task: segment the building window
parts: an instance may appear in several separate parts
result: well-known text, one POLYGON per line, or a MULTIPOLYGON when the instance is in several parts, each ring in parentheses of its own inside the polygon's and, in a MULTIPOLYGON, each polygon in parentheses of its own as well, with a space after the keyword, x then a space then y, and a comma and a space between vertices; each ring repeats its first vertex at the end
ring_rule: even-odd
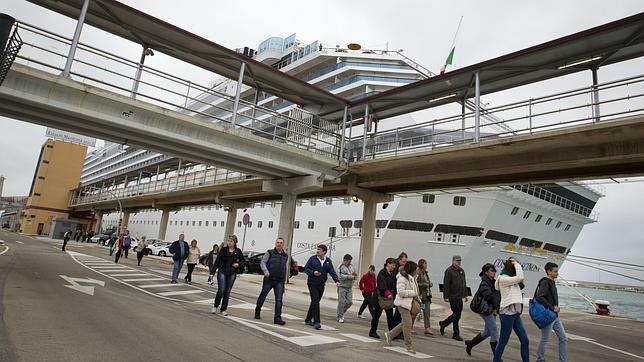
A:
POLYGON ((530 217, 531 213, 530 211, 526 211, 524 214, 523 218, 526 219, 528 219, 530 217))
POLYGON ((269 221, 268 224, 268 228, 273 228, 273 221, 269 221))
POLYGON ((570 223, 569 225, 568 223, 566 227, 565 226, 565 231, 569 231, 571 227, 570 223))
POLYGON ((242 222, 240 221, 237 222, 237 227, 241 227, 242 226, 242 222))
POLYGON ((466 202, 466 198, 462 196, 455 196, 453 200, 453 204, 456 206, 465 206, 466 202))
POLYGON ((309 221, 308 224, 308 229, 314 229, 314 221, 309 221))
POLYGON ((332 205, 333 201, 333 199, 331 198, 326 198, 326 205, 332 205))
POLYGON ((262 221, 258 221, 257 226, 257 228, 262 228, 263 223, 262 221))
POLYGON ((424 194, 422 197, 422 202, 425 203, 434 203, 435 201, 435 195, 433 194, 424 194))
POLYGON ((53 149, 55 147, 52 145, 46 145, 46 149, 47 148, 53 149))
POLYGON ((41 161, 45 164, 49 164, 49 162, 50 161, 46 160, 41 161))
POLYGON ((38 179, 44 180, 46 178, 43 176, 38 176, 38 179))
POLYGON ((562 222, 560 221, 558 221, 555 227, 555 228, 559 229, 562 224, 562 222))
POLYGON ((542 218, 542 215, 537 215, 536 219, 535 220, 536 223, 540 222, 542 218))
POLYGON ((39 193, 34 193, 34 196, 41 196, 41 194, 39 193))
POLYGON ((294 226, 293 224, 294 229, 299 229, 300 222, 298 221, 294 221, 294 226))
POLYGON ((548 218, 545 224, 545 225, 549 225, 551 224, 553 220, 552 218, 548 218))
POLYGON ((512 215, 516 215, 518 213, 519 209, 518 207, 513 207, 513 208, 510 214, 512 215))

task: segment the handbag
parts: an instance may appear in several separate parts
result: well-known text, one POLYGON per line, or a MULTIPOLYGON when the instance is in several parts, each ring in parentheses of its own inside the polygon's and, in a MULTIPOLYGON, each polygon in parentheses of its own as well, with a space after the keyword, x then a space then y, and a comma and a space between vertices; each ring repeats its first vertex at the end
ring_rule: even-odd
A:
POLYGON ((534 296, 529 302, 529 313, 532 320, 539 329, 541 329, 545 327, 551 323, 558 317, 557 313, 543 305, 536 297, 538 285, 534 295, 534 296))
POLYGON ((474 313, 481 314, 490 314, 490 308, 491 310, 489 303, 482 297, 478 291, 477 291, 472 299, 471 303, 470 304, 470 308, 474 313))
POLYGON ((386 310, 388 310, 393 309, 394 305, 394 298, 386 298, 379 295, 378 296, 378 303, 381 309, 386 310))
POLYGON ((420 307, 421 307, 420 303, 417 298, 414 298, 412 301, 410 312, 411 312, 412 318, 419 314, 420 312, 420 307))

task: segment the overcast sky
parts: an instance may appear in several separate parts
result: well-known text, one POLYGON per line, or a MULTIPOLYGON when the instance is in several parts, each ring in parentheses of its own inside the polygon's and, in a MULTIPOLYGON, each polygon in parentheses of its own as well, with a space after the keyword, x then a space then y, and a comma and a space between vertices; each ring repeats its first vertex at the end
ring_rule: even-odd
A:
MULTIPOLYGON (((452 70, 644 11, 644 3, 640 0, 624 1, 489 1, 347 1, 224 1, 192 0, 183 2, 147 0, 124 1, 124 3, 230 48, 247 46, 256 47, 259 42, 271 36, 285 37, 295 32, 304 43, 318 40, 326 46, 345 45, 352 42, 360 43, 365 48, 402 49, 407 56, 434 71, 440 68, 448 54, 459 19, 464 16, 458 39, 452 70)), ((585 227, 573 249, 575 254, 641 264, 644 254, 644 235, 639 228, 644 220, 644 181, 618 184, 606 184, 606 196, 599 201, 595 210, 599 212, 599 222, 585 227)), ((0 173, 6 177, 3 195, 27 195, 40 148, 46 128, 0 117, 0 173)), ((0 10, 22 21, 41 26, 72 37, 76 22, 21 0, 4 0, 0 10)), ((86 25, 81 40, 131 59, 138 59, 140 50, 138 45, 118 40, 86 25)), ((637 284, 639 283, 568 263, 562 270, 562 275, 571 279, 637 284)), ((536 86, 543 87, 541 95, 588 85, 590 74, 580 74, 536 86)), ((201 71, 187 68, 161 55, 146 59, 146 64, 188 77, 197 75, 201 71)), ((600 81, 622 78, 625 67, 639 67, 644 70, 643 61, 600 69, 600 81)), ((494 104, 505 101, 502 94, 485 99, 494 104)), ((621 271, 644 279, 644 273, 621 271)), ((540 88, 529 88, 527 98, 540 88)))

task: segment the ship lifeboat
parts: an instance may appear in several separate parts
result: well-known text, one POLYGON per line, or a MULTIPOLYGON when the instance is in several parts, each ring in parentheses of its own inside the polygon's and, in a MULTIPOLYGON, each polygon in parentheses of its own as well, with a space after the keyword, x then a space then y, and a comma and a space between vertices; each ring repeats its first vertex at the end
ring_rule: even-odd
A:
POLYGON ((610 310, 609 308, 610 302, 605 300, 597 300, 595 301, 596 309, 596 313, 599 315, 610 315, 610 310))

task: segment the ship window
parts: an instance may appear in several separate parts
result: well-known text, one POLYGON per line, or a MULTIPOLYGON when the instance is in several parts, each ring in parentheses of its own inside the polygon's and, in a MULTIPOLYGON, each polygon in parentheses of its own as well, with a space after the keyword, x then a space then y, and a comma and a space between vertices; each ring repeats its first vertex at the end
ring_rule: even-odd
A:
POLYGON ((328 237, 335 237, 336 235, 336 231, 337 231, 336 227, 329 227, 329 230, 328 237))
POLYGON ((209 212, 211 210, 212 208, 212 207, 210 204, 208 207, 209 212))
POLYGON ((526 219, 528 219, 530 217, 531 213, 530 211, 526 211, 524 214, 523 218, 526 219))
POLYGON ((455 196, 453 200, 453 204, 456 206, 465 206, 466 201, 466 197, 460 196, 455 196))
POLYGON ((260 208, 264 208, 265 206, 265 202, 261 202, 260 204, 260 208))
POLYGON ((436 233, 436 241, 437 241, 441 242, 442 240, 442 238, 443 234, 441 233, 436 233))
POLYGON ((563 254, 566 250, 566 247, 563 247, 558 245, 546 243, 543 248, 546 250, 554 252, 563 254))
POLYGON ((212 224, 213 227, 216 227, 217 225, 217 221, 213 221, 212 224))
POLYGON ((262 221, 258 221, 257 226, 258 228, 262 228, 263 222, 262 221))
POLYGON ((249 221, 247 225, 248 228, 251 228, 252 226, 252 221, 249 221))
POLYGON ((199 221, 198 224, 198 226, 202 226, 202 221, 199 221))
POLYGON ((332 205, 333 201, 333 199, 331 198, 326 198, 326 205, 332 205))
POLYGON ((518 207, 513 207, 512 212, 511 210, 511 215, 516 215, 518 213, 519 209, 518 207))
POLYGON ((553 220, 552 218, 548 218, 545 224, 548 225, 550 225, 551 224, 553 220))
POLYGON ((559 227, 563 224, 562 223, 561 221, 558 221, 555 227, 556 228, 561 228, 559 227))
POLYGON ((293 229, 299 229, 300 222, 298 221, 294 221, 293 227, 295 228, 293 229))
POLYGON ((300 199, 296 201, 296 205, 298 206, 302 206, 302 200, 300 199))
POLYGON ((536 223, 540 222, 542 218, 542 215, 537 215, 536 219, 535 220, 536 223))
POLYGON ((351 202, 351 201, 350 197, 344 197, 343 201, 345 205, 346 204, 350 204, 351 202))
POLYGON ((540 248, 543 243, 539 241, 531 239, 526 238, 522 238, 519 243, 520 245, 529 247, 540 248))
POLYGON ((376 228, 379 229, 386 228, 388 223, 388 220, 376 220, 376 228))
POLYGON ((189 226, 190 223, 187 219, 185 225, 188 226, 189 226))
POLYGON ((311 206, 315 206, 317 202, 317 200, 315 199, 310 199, 310 204, 311 206))
POLYGON ((314 229, 314 221, 309 221, 308 224, 308 229, 314 229))
POLYGON ((205 226, 208 227, 209 225, 209 221, 205 221, 205 226))
POLYGON ((180 226, 183 226, 183 221, 180 221, 180 226))
POLYGON ((353 226, 355 227, 353 228, 361 229, 362 227, 362 220, 355 220, 353 226))
POLYGON ((431 223, 414 222, 410 221, 398 220, 391 220, 387 226, 389 229, 404 230, 424 232, 431 232, 434 225, 431 223))
POLYGON ((422 197, 422 202, 425 203, 434 203, 435 201, 435 195, 433 194, 424 194, 422 197))
POLYGON ((192 221, 192 226, 195 226, 196 225, 196 221, 192 221))
POLYGON ((223 227, 224 227, 225 223, 224 221, 221 221, 220 226, 223 227))
POLYGON ((447 234, 455 234, 471 236, 481 236, 483 233, 483 228, 457 225, 437 224, 435 231, 440 232, 447 234))
POLYGON ((268 228, 273 228, 273 221, 269 221, 268 224, 268 228))
POLYGON ((513 235, 493 230, 488 230, 485 236, 485 238, 504 242, 513 244, 517 242, 518 238, 518 236, 513 235))
POLYGON ((451 240, 453 243, 457 243, 458 241, 458 235, 456 234, 452 234, 452 236, 451 240))
POLYGON ((342 228, 351 228, 353 224, 352 220, 340 220, 340 222, 339 223, 342 228))
POLYGON ((570 223, 569 225, 568 223, 566 227, 565 226, 565 231, 569 231, 571 227, 570 223))
POLYGON ((241 227, 242 226, 242 222, 240 221, 237 222, 237 227, 241 227))
POLYGON ((272 201, 271 203, 271 207, 274 208, 275 208, 277 203, 275 202, 277 201, 272 201))

